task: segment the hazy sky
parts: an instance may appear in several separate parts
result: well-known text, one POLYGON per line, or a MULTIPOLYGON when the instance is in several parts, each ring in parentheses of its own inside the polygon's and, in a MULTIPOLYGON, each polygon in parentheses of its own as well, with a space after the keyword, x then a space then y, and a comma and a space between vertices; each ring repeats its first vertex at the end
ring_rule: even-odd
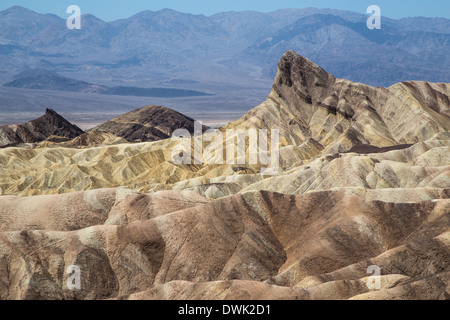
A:
POLYGON ((252 10, 264 12, 272 11, 283 8, 303 8, 310 7, 343 9, 365 14, 368 5, 377 5, 381 7, 382 15, 393 18, 397 18, 413 16, 440 17, 450 18, 450 0, 444 0, 329 0, 211 0, 0 0, 0 11, 16 5, 26 7, 34 11, 42 13, 54 13, 64 18, 69 16, 65 12, 69 5, 75 4, 81 8, 82 14, 89 13, 107 21, 125 18, 144 10, 150 10, 154 11, 167 8, 189 13, 210 15, 218 12, 252 10))

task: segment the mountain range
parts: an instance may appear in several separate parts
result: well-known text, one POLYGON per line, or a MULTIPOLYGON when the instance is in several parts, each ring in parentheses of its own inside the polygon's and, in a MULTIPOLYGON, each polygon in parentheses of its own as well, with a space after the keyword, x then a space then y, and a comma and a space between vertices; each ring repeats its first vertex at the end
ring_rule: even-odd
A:
MULTIPOLYGON (((142 155, 159 154, 151 166, 144 169, 147 159, 135 155, 134 160, 142 170, 129 174, 126 183, 112 176, 102 177, 102 163, 113 159, 96 159, 88 171, 90 175, 100 176, 92 186, 99 188, 117 185, 140 185, 140 191, 148 191, 161 188, 187 188, 214 198, 233 194, 240 191, 261 190, 282 191, 286 193, 306 192, 312 189, 340 187, 406 187, 410 183, 400 177, 384 176, 392 169, 382 168, 370 159, 361 159, 361 165, 372 174, 361 180, 357 174, 351 174, 351 178, 333 179, 318 174, 325 164, 346 155, 371 153, 378 154, 395 151, 409 150, 426 141, 445 141, 450 128, 450 86, 446 83, 410 82, 399 83, 388 88, 378 88, 337 78, 310 60, 292 51, 288 51, 280 59, 272 89, 265 101, 237 120, 217 130, 224 134, 231 130, 236 137, 239 130, 264 129, 269 132, 275 129, 280 130, 279 152, 280 172, 273 177, 257 178, 262 167, 261 163, 243 166, 221 165, 174 166, 171 162, 171 151, 178 144, 170 138, 174 130, 185 127, 192 134, 194 130, 194 119, 162 106, 147 106, 111 119, 88 131, 87 134, 109 134, 106 141, 139 142, 158 141, 157 150, 151 151, 154 146, 139 146, 142 155), (229 177, 224 181, 217 177, 234 176, 236 172, 247 173, 239 176, 238 182, 229 177), (143 175, 142 171, 151 170, 144 175, 153 179, 140 181, 138 177, 143 175), (319 161, 315 170, 312 165, 321 156, 326 162, 319 161), (205 184, 204 175, 215 177, 205 184), (306 171, 301 165, 311 163, 306 171), (171 172, 168 186, 167 169, 171 172)), ((3 179, 7 187, 4 192, 19 192, 23 195, 36 193, 34 185, 40 185, 41 174, 26 184, 16 180, 13 184, 8 170, 3 179)), ((40 133, 23 142, 42 142, 52 136, 51 141, 45 141, 44 147, 58 148, 58 146, 90 147, 95 146, 56 140, 54 129, 48 129, 45 136, 40 133)), ((52 175, 61 175, 63 186, 39 190, 44 193, 76 191, 66 187, 66 166, 59 168, 51 166, 52 175)), ((223 141, 213 138, 214 133, 204 126, 203 148, 222 147, 223 141)), ((1 127, 4 145, 9 145, 17 135, 15 128, 31 124, 1 127)), ((433 179, 419 182, 431 186, 447 175, 446 166, 427 172, 433 179)), ((48 110, 45 116, 30 122, 35 127, 43 127, 41 119, 48 118, 63 119, 52 110, 48 110)), ((65 129, 58 130, 60 138, 68 138, 72 133, 72 125, 64 119, 65 129)), ((75 185, 81 185, 87 169, 76 169, 81 175, 70 172, 71 179, 78 181, 75 185)), ((428 154, 445 162, 446 156, 436 156, 446 149, 437 149, 428 154)), ((340 172, 338 167, 330 167, 339 176, 349 174, 340 172)), ((26 152, 26 162, 34 163, 26 152)), ((75 138, 84 132, 79 129, 75 138)), ((397 176, 395 168, 390 175, 397 176)), ((15 173, 12 177, 20 177, 20 173, 15 173)), ((403 171, 415 170, 401 167, 403 171)), ((234 137, 226 135, 228 141, 234 137)), ((18 169, 26 170, 27 165, 18 169)), ((47 151, 43 148, 39 153, 47 151)))
POLYGON ((450 20, 442 18, 408 18, 395 20, 383 17, 381 30, 369 30, 366 26, 367 15, 352 12, 326 9, 286 9, 265 13, 247 11, 220 13, 210 16, 188 14, 166 9, 155 12, 144 11, 120 20, 106 22, 91 15, 82 15, 82 30, 68 30, 64 19, 54 15, 37 13, 18 6, 0 12, 0 69, 4 73, 0 81, 26 70, 41 68, 57 72, 67 76, 106 85, 112 82, 122 86, 125 82, 148 83, 160 81, 198 81, 200 86, 235 83, 249 86, 262 85, 274 77, 276 70, 273 66, 285 51, 294 50, 315 61, 331 73, 339 77, 376 86, 389 86, 400 81, 421 80, 436 82, 450 82, 450 57, 446 54, 450 48, 450 20))
POLYGON ((265 13, 249 11, 220 13, 210 16, 188 14, 166 9, 154 12, 145 10, 127 18, 106 22, 88 14, 82 15, 82 30, 67 30, 65 18, 49 14, 41 14, 16 6, 0 12, 0 124, 25 122, 34 118, 48 107, 59 111, 80 127, 89 129, 112 118, 145 105, 163 105, 211 125, 219 125, 236 120, 265 98, 276 72, 276 64, 284 51, 293 50, 312 60, 337 77, 376 86, 387 87, 402 81, 421 80, 432 82, 450 82, 449 44, 450 24, 449 19, 416 17, 395 20, 382 17, 382 30, 368 30, 366 26, 367 15, 353 12, 327 9, 286 9, 265 13), (36 70, 45 70, 46 74, 57 73, 59 77, 47 76, 43 83, 28 78, 36 70), (29 87, 47 88, 39 93, 29 87), (89 92, 100 92, 113 94, 95 95, 89 92), (26 77, 22 80, 16 79, 18 74, 26 77), (8 83, 17 87, 2 87, 8 83))

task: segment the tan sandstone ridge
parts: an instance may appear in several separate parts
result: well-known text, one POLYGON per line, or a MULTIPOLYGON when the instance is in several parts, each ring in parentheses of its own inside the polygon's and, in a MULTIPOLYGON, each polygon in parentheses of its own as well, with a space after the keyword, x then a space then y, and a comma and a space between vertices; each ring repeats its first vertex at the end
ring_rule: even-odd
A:
MULTIPOLYGON (((0 299, 450 299, 450 85, 420 82, 405 82, 386 88, 376 88, 333 77, 317 65, 293 52, 287 52, 280 61, 273 88, 266 101, 236 121, 218 131, 225 136, 228 129, 280 129, 280 168, 274 176, 260 174, 263 164, 174 164, 172 154, 179 142, 168 139, 153 142, 127 143, 112 128, 110 132, 93 130, 70 141, 52 136, 35 148, 9 147, 0 151, 0 299), (70 264, 81 267, 81 290, 69 290, 66 284, 70 264), (374 265, 381 269, 380 290, 369 290, 367 268, 374 265)), ((121 129, 129 135, 133 123, 128 114, 119 120, 121 129)), ((203 133, 203 148, 216 132, 203 133)), ((224 145, 224 141, 212 139, 212 146, 224 145)), ((154 109, 145 108, 130 115, 154 109)))
POLYGON ((269 190, 286 193, 301 193, 339 188, 351 188, 357 193, 366 195, 374 199, 395 201, 394 193, 398 195, 400 201, 413 201, 418 197, 423 200, 439 198, 450 186, 450 159, 448 134, 439 134, 429 140, 415 144, 409 148, 390 151, 385 153, 363 154, 350 153, 338 155, 325 155, 306 161, 299 161, 295 153, 281 152, 281 162, 287 157, 293 157, 294 164, 282 167, 276 176, 260 176, 252 166, 225 165, 175 165, 171 160, 171 149, 176 146, 176 142, 165 140, 152 143, 122 144, 83 149, 65 148, 39 148, 35 149, 11 148, 0 150, 0 195, 26 195, 51 194, 121 186, 144 192, 163 189, 192 190, 214 199, 233 194, 253 190, 269 190), (409 192, 403 197, 404 189, 415 189, 409 192))

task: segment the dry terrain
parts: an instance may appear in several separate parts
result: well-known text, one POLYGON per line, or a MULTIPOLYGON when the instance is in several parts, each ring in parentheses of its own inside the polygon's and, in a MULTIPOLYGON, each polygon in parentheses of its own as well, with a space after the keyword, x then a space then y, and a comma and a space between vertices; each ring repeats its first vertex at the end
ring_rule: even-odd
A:
MULTIPOLYGON (((266 100, 238 120, 218 130, 225 135, 226 129, 278 129, 280 133, 280 169, 274 176, 260 174, 263 164, 175 164, 171 152, 179 143, 169 138, 151 142, 129 143, 164 138, 181 125, 172 118, 159 117, 160 123, 140 123, 156 110, 153 106, 115 119, 106 127, 91 130, 74 138, 51 136, 36 142, 0 149, 0 299, 450 299, 450 83, 403 82, 384 89, 336 78, 306 58, 289 50, 281 58, 272 89, 266 100), (66 285, 70 265, 81 267, 81 290, 69 290, 66 285), (368 289, 369 266, 376 266, 381 270, 380 289, 368 289), (144 131, 140 137, 132 136, 134 124, 144 131)), ((214 132, 207 131, 202 135, 205 148, 214 132)), ((210 146, 221 146, 226 142, 213 139, 210 146)), ((227 137, 228 142, 236 137, 236 133, 227 137)))

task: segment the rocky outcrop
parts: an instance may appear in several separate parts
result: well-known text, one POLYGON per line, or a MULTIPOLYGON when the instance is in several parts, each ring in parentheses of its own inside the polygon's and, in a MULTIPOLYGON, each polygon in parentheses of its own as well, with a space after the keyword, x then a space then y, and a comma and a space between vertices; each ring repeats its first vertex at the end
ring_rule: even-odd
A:
MULTIPOLYGON (((400 83, 388 88, 377 88, 334 77, 308 59, 290 50, 284 54, 279 63, 272 90, 268 97, 267 101, 252 110, 237 121, 227 126, 231 128, 247 128, 251 127, 281 130, 281 146, 301 146, 306 143, 314 143, 322 146, 322 154, 329 154, 347 151, 355 146, 363 144, 379 147, 389 147, 404 144, 412 144, 426 140, 441 132, 450 131, 450 84, 443 83, 411 82, 400 83)), ((308 156, 314 158, 314 153, 308 156)))
POLYGON ((14 146, 23 143, 34 143, 43 141, 53 135, 71 139, 75 138, 83 133, 81 129, 66 120, 53 110, 47 108, 45 115, 39 118, 23 124, 15 125, 0 126, 0 147, 14 146))
MULTIPOLYGON (((99 130, 111 133, 132 142, 142 142, 155 141, 170 138, 176 129, 186 129, 193 134, 194 130, 194 120, 175 111, 161 106, 147 106, 130 112, 110 120, 96 127, 91 131, 99 130)), ((203 131, 207 130, 207 127, 203 126, 203 131)))

